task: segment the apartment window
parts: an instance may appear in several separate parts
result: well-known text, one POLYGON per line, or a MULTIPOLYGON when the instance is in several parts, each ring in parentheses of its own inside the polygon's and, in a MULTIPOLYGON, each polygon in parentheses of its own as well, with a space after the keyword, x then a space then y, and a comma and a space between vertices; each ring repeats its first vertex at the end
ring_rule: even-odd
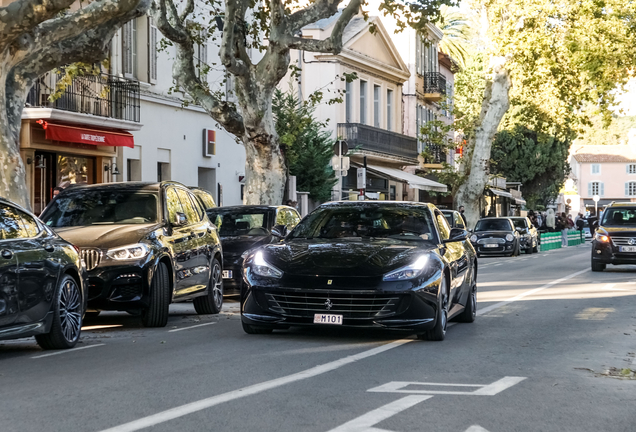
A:
POLYGON ((381 92, 381 87, 377 85, 374 85, 374 127, 378 128, 382 127, 380 125, 381 110, 380 108, 381 92))
POLYGON ((394 201, 396 200, 396 186, 394 185, 390 185, 389 200, 394 201))
POLYGON ((427 72, 439 72, 438 61, 438 49, 436 44, 429 41, 419 34, 416 38, 416 72, 422 75, 427 72))
POLYGON ((347 82, 346 84, 345 103, 345 107, 346 111, 345 116, 345 123, 352 123, 353 99, 353 82, 347 82))
POLYGON ((600 174, 601 172, 601 168, 600 164, 592 164, 591 167, 591 173, 594 174, 600 174))
POLYGON ((139 159, 127 159, 127 181, 141 181, 141 165, 139 159))
POLYGON ((152 17, 148 17, 148 78, 150 83, 156 83, 157 79, 157 57, 158 30, 153 22, 152 17))
POLYGON ((360 81, 360 123, 365 124, 366 124, 367 120, 366 115, 367 114, 366 105, 367 82, 365 81, 360 81))
POLYGON ((133 19, 122 26, 122 69, 125 76, 136 78, 137 76, 137 20, 133 19))
POLYGON ((207 53, 208 49, 207 40, 202 32, 200 36, 201 40, 201 43, 197 44, 197 56, 195 60, 197 77, 205 82, 207 74, 206 70, 208 69, 207 63, 207 53))
POLYGON ((630 174, 636 174, 636 164, 628 164, 627 167, 627 173, 630 174))
POLYGON ((158 162, 157 165, 157 181, 159 182, 163 181, 170 180, 170 163, 158 162))
POLYGON ((636 181, 632 181, 630 182, 626 182, 625 185, 625 195, 628 196, 636 196, 636 181))
POLYGON ((591 182, 589 183, 588 184, 588 195, 591 196, 598 195, 600 196, 604 196, 604 186, 603 182, 591 182))
POLYGON ((387 123, 386 128, 387 130, 392 131, 392 124, 393 120, 392 120, 393 98, 393 90, 388 89, 390 90, 387 90, 387 99, 386 103, 387 107, 387 114, 386 119, 387 123))

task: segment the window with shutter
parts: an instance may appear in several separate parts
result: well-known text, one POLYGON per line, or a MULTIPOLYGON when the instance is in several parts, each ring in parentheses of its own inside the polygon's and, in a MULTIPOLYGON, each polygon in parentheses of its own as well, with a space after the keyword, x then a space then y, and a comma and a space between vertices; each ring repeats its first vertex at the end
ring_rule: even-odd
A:
POLYGON ((122 26, 122 71, 124 75, 132 75, 132 22, 130 21, 122 26))
POLYGON ((149 32, 148 37, 148 78, 150 83, 157 83, 157 49, 158 29, 154 26, 153 22, 152 17, 148 17, 148 28, 149 32))
POLYGON ((627 167, 627 173, 630 174, 636 174, 636 164, 628 164, 627 167))
POLYGON ((605 183, 601 182, 599 183, 600 187, 599 189, 600 189, 599 195, 602 197, 604 196, 604 184, 605 183))
POLYGON ((197 57, 196 61, 197 71, 197 75, 201 81, 206 81, 207 73, 206 74, 207 64, 207 49, 208 51, 207 42, 205 36, 202 31, 201 36, 201 42, 197 46, 197 57))
POLYGON ((588 184, 588 196, 593 196, 592 189, 592 184, 590 181, 588 184))

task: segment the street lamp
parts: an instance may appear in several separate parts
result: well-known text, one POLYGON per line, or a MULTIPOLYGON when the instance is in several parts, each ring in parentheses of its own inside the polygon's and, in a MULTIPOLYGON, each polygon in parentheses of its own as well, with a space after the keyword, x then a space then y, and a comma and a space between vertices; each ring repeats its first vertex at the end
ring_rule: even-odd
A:
MULTIPOLYGON (((593 196, 593 200, 595 203, 595 215, 598 219, 598 201, 600 200, 600 196, 599 195, 595 195, 593 196)), ((600 224, 600 221, 599 222, 600 224)))

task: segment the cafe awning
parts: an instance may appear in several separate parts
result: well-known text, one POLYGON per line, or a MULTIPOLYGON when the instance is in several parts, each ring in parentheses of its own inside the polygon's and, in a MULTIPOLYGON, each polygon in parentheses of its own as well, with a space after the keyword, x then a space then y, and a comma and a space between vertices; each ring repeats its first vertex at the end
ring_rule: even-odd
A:
POLYGON ((515 200, 516 204, 525 205, 526 203, 526 201, 524 199, 520 198, 515 198, 515 200))
POLYGON ((494 188, 491 188, 487 190, 496 195, 509 198, 513 198, 512 194, 509 193, 509 192, 494 188))
POLYGON ((443 192, 447 192, 448 190, 447 186, 429 179, 428 179, 393 168, 384 167, 373 165, 367 165, 368 169, 381 173, 400 181, 405 181, 412 187, 421 190, 443 192))
POLYGON ((68 142, 95 145, 106 146, 127 147, 134 148, 134 138, 132 134, 128 132, 119 132, 57 124, 49 123, 40 119, 38 123, 42 125, 45 132, 45 137, 47 140, 68 142))

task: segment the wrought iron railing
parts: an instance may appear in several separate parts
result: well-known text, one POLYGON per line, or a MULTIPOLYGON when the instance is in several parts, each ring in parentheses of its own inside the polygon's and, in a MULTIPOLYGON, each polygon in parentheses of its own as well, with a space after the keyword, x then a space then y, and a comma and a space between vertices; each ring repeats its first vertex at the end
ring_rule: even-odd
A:
POLYGON ((398 156, 416 159, 418 155, 416 138, 377 128, 362 124, 354 123, 338 123, 338 136, 346 141, 350 149, 358 147, 362 150, 366 150, 383 153, 389 155, 398 156))
POLYGON ((445 153, 444 148, 438 145, 434 145, 429 143, 425 143, 425 153, 427 154, 427 158, 426 163, 430 163, 439 164, 447 162, 446 151, 445 153))
POLYGON ((137 122, 140 122, 140 88, 138 82, 132 80, 106 74, 78 76, 73 78, 70 85, 65 86, 56 97, 52 97, 58 89, 57 87, 64 74, 53 71, 39 78, 27 96, 27 106, 53 108, 68 111, 137 122))
POLYGON ((426 72, 423 74, 424 88, 424 93, 435 93, 446 94, 446 78, 441 73, 437 72, 426 72))

